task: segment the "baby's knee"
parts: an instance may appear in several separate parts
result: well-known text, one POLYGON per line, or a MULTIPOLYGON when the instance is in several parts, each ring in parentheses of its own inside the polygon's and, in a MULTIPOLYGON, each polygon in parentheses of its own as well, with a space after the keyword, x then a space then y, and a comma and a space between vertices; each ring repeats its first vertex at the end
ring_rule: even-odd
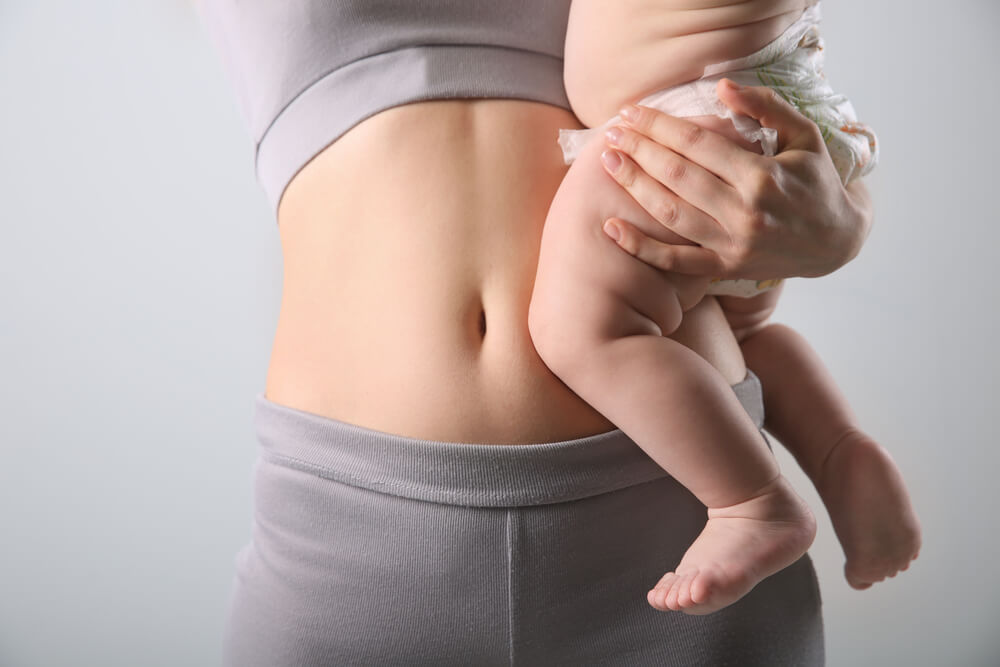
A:
POLYGON ((684 311, 690 309, 694 304, 682 302, 681 293, 675 288, 671 287, 665 290, 651 306, 649 315, 659 327, 663 336, 668 336, 676 331, 682 323, 684 311))
POLYGON ((587 324, 569 315, 566 301, 560 301, 557 295, 536 291, 529 304, 528 313, 528 332, 531 342, 542 361, 556 376, 561 376, 574 357, 586 355, 587 340, 591 338, 587 324))
MULTIPOLYGON (((577 376, 585 373, 601 348, 609 342, 628 336, 643 335, 659 336, 665 335, 658 323, 630 305, 626 299, 610 291, 596 288, 591 284, 589 289, 536 293, 529 304, 528 331, 534 348, 545 365, 556 375, 572 387, 577 376)), ((679 310, 675 327, 679 325, 679 310)))

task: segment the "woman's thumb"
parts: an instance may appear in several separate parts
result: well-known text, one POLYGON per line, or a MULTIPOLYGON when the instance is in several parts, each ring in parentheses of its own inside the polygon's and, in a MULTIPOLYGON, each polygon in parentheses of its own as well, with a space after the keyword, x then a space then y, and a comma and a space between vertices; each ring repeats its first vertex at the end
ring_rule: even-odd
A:
POLYGON ((802 114, 775 90, 766 86, 740 86, 729 79, 722 78, 717 85, 717 93, 721 101, 733 111, 754 118, 763 126, 777 130, 778 136, 777 153, 790 148, 799 148, 809 150, 819 150, 824 143, 818 127, 814 122, 802 114))

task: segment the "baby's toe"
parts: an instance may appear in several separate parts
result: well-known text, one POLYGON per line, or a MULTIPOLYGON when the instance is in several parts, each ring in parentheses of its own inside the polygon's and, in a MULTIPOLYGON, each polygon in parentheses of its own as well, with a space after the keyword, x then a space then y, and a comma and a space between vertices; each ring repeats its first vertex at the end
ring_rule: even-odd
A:
POLYGON ((678 577, 674 579, 665 599, 665 603, 668 608, 675 611, 679 611, 681 608, 678 602, 678 597, 682 578, 678 577))
POLYGON ((672 572, 668 572, 663 576, 647 594, 647 598, 652 606, 663 611, 667 611, 666 599, 667 595, 671 588, 672 583, 678 576, 672 572))
POLYGON ((647 602, 653 607, 659 610, 665 610, 664 606, 660 600, 660 595, 661 591, 657 588, 652 588, 647 593, 647 602))
POLYGON ((710 598, 719 588, 719 582, 716 576, 710 572, 703 572, 692 582, 691 591, 691 599, 696 604, 704 604, 708 602, 710 598))
POLYGON ((892 576, 894 570, 886 566, 878 567, 852 568, 848 563, 845 567, 845 577, 851 587, 859 590, 863 590, 871 587, 874 583, 878 583, 885 580, 888 576, 892 576))
POLYGON ((677 600, 679 607, 686 608, 693 606, 695 604, 691 595, 691 586, 695 576, 687 576, 682 579, 678 586, 679 590, 677 600))
POLYGON ((844 572, 845 578, 851 587, 857 590, 863 590, 869 588, 874 583, 872 579, 862 576, 854 571, 849 563, 845 565, 844 572))
POLYGON ((672 572, 666 572, 656 583, 653 588, 655 590, 668 590, 672 581, 677 577, 676 573, 672 572))

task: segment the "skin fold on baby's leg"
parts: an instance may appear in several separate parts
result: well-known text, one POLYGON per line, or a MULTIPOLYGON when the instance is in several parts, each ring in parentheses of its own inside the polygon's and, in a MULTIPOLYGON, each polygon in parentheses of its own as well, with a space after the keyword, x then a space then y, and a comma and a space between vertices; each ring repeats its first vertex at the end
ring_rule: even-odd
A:
POLYGON ((604 219, 618 214, 663 238, 665 230, 605 173, 599 161, 604 139, 598 136, 582 149, 555 195, 543 229, 536 277, 529 309, 529 331, 539 356, 565 384, 619 427, 708 508, 708 523, 674 570, 665 574, 646 598, 653 607, 695 614, 711 613, 738 600, 764 578, 800 559, 815 536, 815 519, 784 477, 758 430, 721 374, 692 350, 664 335, 676 330, 684 311, 700 301, 709 280, 664 273, 627 254, 602 232, 604 219))
POLYGON ((921 545, 921 530, 902 476, 888 452, 858 426, 856 417, 822 361, 803 336, 785 325, 768 323, 783 285, 748 299, 726 296, 717 297, 743 351, 746 364, 762 381, 767 427, 794 456, 821 496, 846 557, 844 575, 850 586, 860 590, 906 569, 917 556, 921 545))

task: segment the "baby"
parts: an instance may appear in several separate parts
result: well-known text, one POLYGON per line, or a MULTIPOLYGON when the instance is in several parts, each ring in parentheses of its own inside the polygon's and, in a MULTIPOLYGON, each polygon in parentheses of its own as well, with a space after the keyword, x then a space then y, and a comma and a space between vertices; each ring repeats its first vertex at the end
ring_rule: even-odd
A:
POLYGON ((565 384, 614 423, 708 508, 707 524, 673 571, 665 574, 646 597, 653 608, 705 615, 737 601, 765 578, 800 559, 815 538, 815 520, 809 508, 781 474, 771 450, 719 371, 689 348, 670 338, 687 312, 707 298, 725 315, 750 367, 763 381, 769 429, 788 447, 818 489, 846 555, 845 576, 852 588, 863 589, 906 568, 920 548, 920 529, 901 476, 888 453, 857 426, 855 416, 816 354, 801 336, 788 327, 767 322, 780 294, 782 280, 723 280, 659 271, 627 253, 601 230, 610 216, 634 221, 668 243, 691 243, 661 226, 605 172, 600 162, 607 130, 620 120, 614 113, 629 102, 654 107, 711 130, 758 154, 774 155, 777 133, 744 116, 735 115, 717 98, 716 85, 723 75, 742 84, 772 86, 818 125, 844 184, 872 169, 877 158, 874 133, 856 121, 850 102, 830 90, 822 76, 818 0, 753 0, 722 5, 719 0, 573 0, 567 29, 564 79, 575 114, 590 130, 559 132, 566 161, 573 162, 551 204, 544 227, 529 314, 529 330, 540 357, 565 384))

